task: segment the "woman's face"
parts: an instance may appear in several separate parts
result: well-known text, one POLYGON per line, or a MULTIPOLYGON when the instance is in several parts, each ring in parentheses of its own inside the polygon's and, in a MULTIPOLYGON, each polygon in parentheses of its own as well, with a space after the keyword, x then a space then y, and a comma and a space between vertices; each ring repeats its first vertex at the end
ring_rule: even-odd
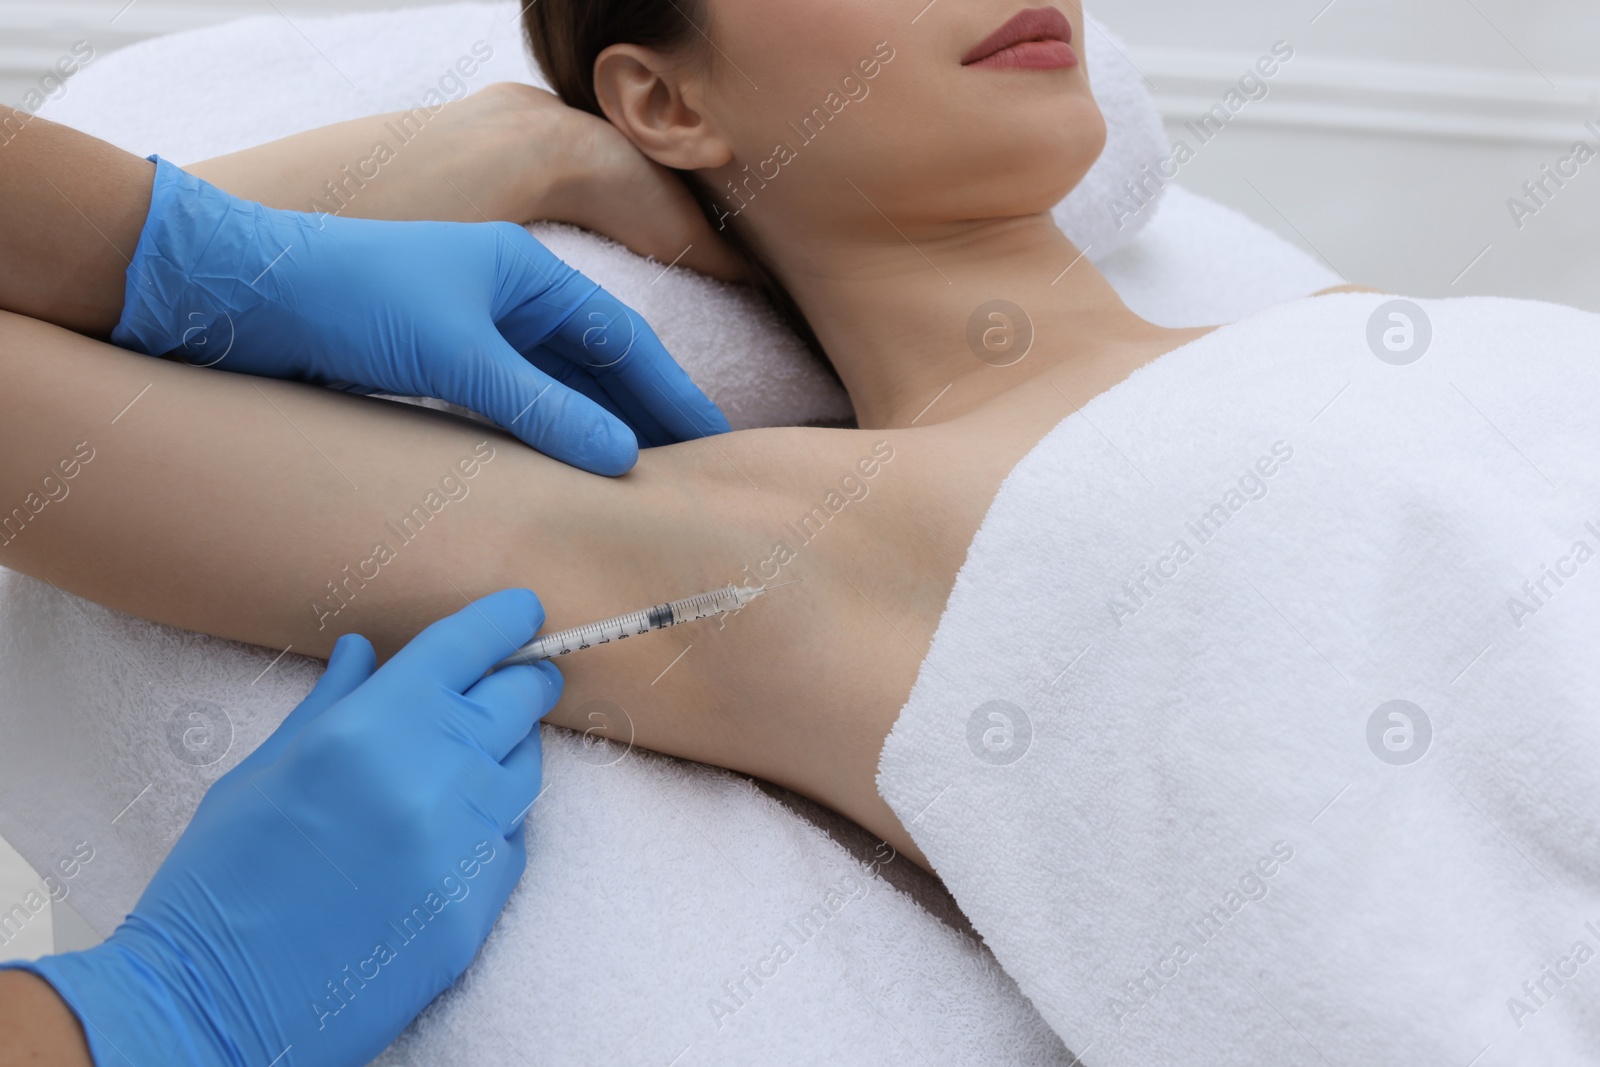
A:
POLYGON ((699 172, 727 213, 764 242, 795 223, 825 228, 883 224, 881 212, 902 228, 1046 212, 1082 178, 1104 147, 1105 128, 1084 70, 1082 6, 1071 2, 1025 7, 1017 0, 709 0, 708 49, 700 81, 703 112, 734 154, 731 164, 699 172))

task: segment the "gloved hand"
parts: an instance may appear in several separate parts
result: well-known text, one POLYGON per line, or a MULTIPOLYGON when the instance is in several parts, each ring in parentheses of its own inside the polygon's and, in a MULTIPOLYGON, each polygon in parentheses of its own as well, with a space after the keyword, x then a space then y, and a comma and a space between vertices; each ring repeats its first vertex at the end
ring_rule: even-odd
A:
POLYGON ((643 319, 512 223, 392 222, 283 211, 240 200, 156 157, 157 168, 150 211, 127 274, 124 311, 111 339, 122 346, 157 356, 179 351, 188 362, 259 375, 450 401, 482 414, 547 455, 595 473, 622 474, 635 463, 639 440, 649 446, 725 432, 730 424, 675 362, 643 319))
POLYGON ((541 605, 528 590, 508 590, 487 597, 427 629, 375 674, 373 646, 356 634, 341 637, 322 680, 267 741, 211 787, 189 825, 125 922, 99 947, 20 965, 50 982, 81 1019, 96 1064, 154 1067, 194 1064, 248 1067, 367 1063, 469 965, 526 866, 522 821, 541 788, 541 753, 536 725, 562 691, 562 676, 551 663, 506 668, 480 680, 485 670, 534 634, 544 620, 541 605))

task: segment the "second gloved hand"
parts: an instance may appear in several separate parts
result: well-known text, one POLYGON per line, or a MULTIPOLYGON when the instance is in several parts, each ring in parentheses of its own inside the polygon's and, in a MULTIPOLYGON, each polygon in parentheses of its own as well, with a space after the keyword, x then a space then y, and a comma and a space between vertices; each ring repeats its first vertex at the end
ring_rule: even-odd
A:
POLYGON ((495 593, 427 629, 375 674, 373 649, 361 636, 343 636, 319 685, 266 742, 211 787, 189 825, 123 925, 99 947, 20 965, 48 980, 79 1017, 97 1064, 341 1066, 368 1062, 468 966, 526 866, 522 821, 540 790, 541 756, 537 723, 561 695, 561 674, 549 663, 482 673, 538 630, 544 613, 531 591, 495 593))
POLYGON ((150 212, 129 269, 123 316, 111 339, 119 345, 159 356, 178 351, 186 361, 247 373, 450 401, 482 414, 543 453, 595 473, 620 474, 633 466, 638 448, 725 432, 729 423, 672 358, 643 318, 552 253, 521 227, 508 223, 391 222, 276 210, 243 201, 158 158, 150 212))

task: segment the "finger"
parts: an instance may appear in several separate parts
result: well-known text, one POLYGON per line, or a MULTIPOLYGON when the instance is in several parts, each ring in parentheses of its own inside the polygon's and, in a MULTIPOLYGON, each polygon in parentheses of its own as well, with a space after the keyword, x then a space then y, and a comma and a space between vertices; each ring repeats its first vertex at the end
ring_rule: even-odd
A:
POLYGON ((619 379, 609 376, 598 378, 586 368, 548 346, 543 345, 522 353, 527 360, 557 381, 568 385, 594 400, 621 419, 635 434, 640 447, 652 447, 672 443, 679 438, 665 427, 624 388, 619 379))
POLYGON ((502 297, 496 303, 495 323, 512 347, 525 354, 540 348, 578 364, 604 385, 631 425, 640 428, 646 415, 666 430, 669 440, 685 440, 728 431, 730 427, 722 413, 671 357, 644 319, 589 278, 561 261, 523 228, 500 223, 499 238, 502 297))
POLYGON ((635 404, 632 414, 625 412, 607 390, 606 386, 565 357, 540 347, 521 353, 527 361, 559 383, 567 386, 587 397, 624 422, 634 433, 641 448, 653 447, 670 443, 674 440, 653 416, 639 410, 635 404))
POLYGON ((502 837, 517 836, 528 814, 532 809, 542 788, 542 752, 539 734, 536 728, 510 751, 503 763, 485 762, 475 770, 466 788, 466 798, 480 818, 502 837))
POLYGON ((491 315, 497 321, 515 309, 520 311, 519 324, 542 333, 528 339, 529 346, 535 344, 569 314, 597 285, 565 262, 522 226, 508 222, 489 223, 487 232, 494 234, 498 287, 491 315))
POLYGON ((457 693, 465 693, 495 664, 532 638, 544 621, 544 611, 536 595, 527 589, 506 589, 481 598, 456 613, 432 624, 402 649, 377 672, 377 678, 394 687, 398 698, 406 698, 427 684, 441 685, 457 693))
POLYGON ((598 284, 564 262, 524 229, 510 224, 495 224, 499 288, 492 309, 492 319, 509 344, 519 352, 527 353, 535 349, 554 333, 600 288, 598 284))
POLYGON ((686 440, 729 431, 729 421, 670 355, 653 330, 639 314, 601 288, 596 290, 540 344, 543 349, 571 360, 600 382, 629 420, 647 416, 658 422, 674 440, 686 440))
POLYGON ((510 818, 505 824, 508 828, 506 836, 519 835, 527 817, 535 805, 543 788, 542 769, 542 743, 537 727, 509 753, 501 763, 507 772, 512 803, 518 805, 510 818))
POLYGON ((327 709, 360 687, 374 673, 376 658, 373 646, 361 634, 342 635, 335 644, 326 669, 307 697, 288 715, 269 738, 240 764, 256 766, 274 762, 282 752, 307 726, 327 709))
POLYGON ((468 690, 459 706, 458 725, 462 732, 498 763, 535 728, 536 723, 554 707, 563 690, 564 680, 553 664, 543 662, 530 665, 509 667, 499 670, 478 682, 468 690))
POLYGON ((482 354, 473 373, 457 379, 454 389, 440 391, 440 396, 486 416, 535 449, 555 459, 595 474, 613 476, 627 472, 637 460, 638 444, 633 432, 618 418, 601 405, 529 363, 493 327, 486 327, 486 334, 472 349, 482 354))

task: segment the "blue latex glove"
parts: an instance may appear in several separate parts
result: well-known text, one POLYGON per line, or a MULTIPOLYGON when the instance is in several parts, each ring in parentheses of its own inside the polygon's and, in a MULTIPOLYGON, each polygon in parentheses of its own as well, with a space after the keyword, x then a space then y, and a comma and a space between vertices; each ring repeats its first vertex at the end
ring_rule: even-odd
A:
POLYGON ((111 340, 122 346, 157 356, 178 352, 189 362, 247 373, 402 395, 436 397, 478 412, 553 457, 598 474, 621 474, 635 463, 639 441, 649 446, 726 432, 728 421, 679 367, 644 320, 513 223, 390 222, 276 210, 241 200, 154 156, 157 166, 150 211, 127 274, 124 312, 111 340))
POLYGON ((211 787, 188 827, 126 921, 99 947, 19 965, 50 982, 81 1020, 96 1064, 159 1067, 194 1064, 248 1067, 366 1064, 469 965, 526 866, 522 821, 540 790, 541 760, 537 723, 561 695, 562 677, 552 664, 510 667, 479 680, 486 669, 536 633, 545 614, 531 591, 510 590, 492 595, 429 628, 375 674, 373 647, 357 634, 341 637, 322 680, 267 741, 211 787))

